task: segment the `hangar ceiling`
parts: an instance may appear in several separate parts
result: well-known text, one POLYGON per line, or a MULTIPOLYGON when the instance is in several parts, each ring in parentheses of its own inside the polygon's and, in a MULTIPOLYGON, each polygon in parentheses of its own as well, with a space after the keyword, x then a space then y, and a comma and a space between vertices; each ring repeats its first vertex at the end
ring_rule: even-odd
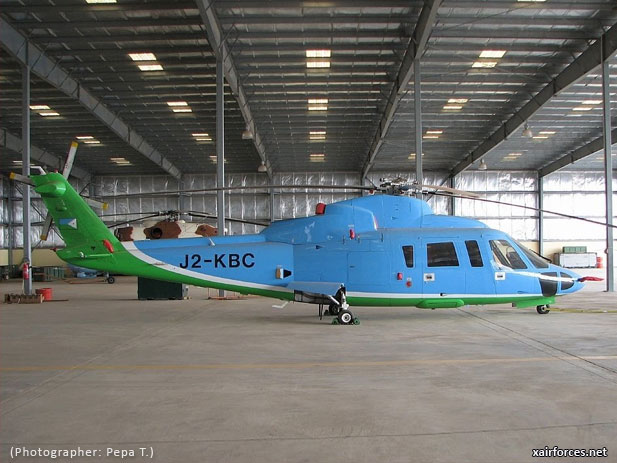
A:
MULTIPOLYGON (((600 56, 589 57, 602 36, 608 51, 617 49, 617 5, 614 0, 536 1, 490 0, 446 0, 442 1, 384 0, 283 1, 275 0, 119 1, 115 3, 89 3, 85 0, 0 0, 2 45, 0 52, 0 128, 17 137, 21 134, 21 72, 16 50, 24 40, 37 47, 54 71, 63 70, 80 91, 92 96, 95 103, 87 107, 78 94, 57 89, 51 77, 32 76, 31 105, 47 105, 50 109, 32 110, 32 145, 62 158, 74 138, 88 136, 101 143, 81 143, 76 164, 94 175, 215 171, 215 55, 204 19, 214 21, 246 98, 246 109, 238 103, 237 88, 226 87, 226 171, 254 172, 262 160, 253 140, 242 138, 248 123, 253 124, 272 171, 340 171, 361 173, 373 158, 372 170, 414 171, 414 86, 400 77, 415 72, 409 60, 416 51, 421 58, 424 166, 428 170, 452 171, 467 166, 466 159, 492 137, 499 140, 484 158, 490 169, 539 170, 602 136, 601 71, 580 71, 600 56), (575 83, 544 101, 538 96, 565 76, 575 83), (114 116, 112 124, 101 122, 101 107, 114 116), (118 136, 118 124, 122 123, 134 138, 118 136), (145 155, 144 145, 154 150, 156 163, 145 155), (526 121, 535 138, 521 136, 526 121), (135 61, 129 54, 142 53, 147 61, 135 61), (254 120, 243 119, 247 107, 254 120), (133 143, 136 136, 147 145, 133 143), (45 110, 59 115, 42 116, 45 110)), ((3 147, 0 170, 14 169, 19 155, 3 147)), ((575 164, 574 168, 599 169, 603 165, 594 154, 575 164)), ((617 60, 611 55, 612 88, 617 88, 617 60)))

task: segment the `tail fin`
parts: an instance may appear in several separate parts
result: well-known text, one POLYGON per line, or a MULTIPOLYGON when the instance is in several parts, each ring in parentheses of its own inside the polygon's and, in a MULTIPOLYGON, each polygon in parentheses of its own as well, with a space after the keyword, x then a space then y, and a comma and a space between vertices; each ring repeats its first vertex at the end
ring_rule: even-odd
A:
POLYGON ((31 177, 35 185, 35 191, 40 194, 49 212, 52 216, 62 238, 66 244, 66 248, 58 251, 58 255, 64 260, 88 267, 85 261, 93 258, 110 257, 114 250, 123 249, 120 243, 117 239, 79 194, 75 191, 66 179, 60 173, 50 173, 45 175, 36 175, 31 177))

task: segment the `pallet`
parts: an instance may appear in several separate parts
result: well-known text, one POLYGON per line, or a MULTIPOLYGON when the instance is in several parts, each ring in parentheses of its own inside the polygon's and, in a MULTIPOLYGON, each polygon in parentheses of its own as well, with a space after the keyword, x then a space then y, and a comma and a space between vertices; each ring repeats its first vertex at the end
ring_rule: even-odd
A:
POLYGON ((32 304, 43 303, 44 299, 42 294, 29 295, 21 294, 5 294, 4 298, 4 302, 7 303, 32 304))

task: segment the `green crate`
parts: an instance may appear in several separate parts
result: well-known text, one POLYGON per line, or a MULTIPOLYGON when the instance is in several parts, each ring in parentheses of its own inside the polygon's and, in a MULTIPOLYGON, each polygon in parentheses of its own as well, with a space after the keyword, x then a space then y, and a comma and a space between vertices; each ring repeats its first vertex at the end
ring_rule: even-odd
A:
POLYGON ((586 253, 587 251, 587 247, 585 246, 564 246, 562 249, 563 253, 567 254, 578 253, 586 253))

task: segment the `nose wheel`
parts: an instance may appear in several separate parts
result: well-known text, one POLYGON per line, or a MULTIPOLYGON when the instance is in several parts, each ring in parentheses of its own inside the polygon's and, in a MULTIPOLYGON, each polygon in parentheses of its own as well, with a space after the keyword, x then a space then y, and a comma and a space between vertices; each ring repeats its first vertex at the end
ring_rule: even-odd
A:
POLYGON ((536 307, 536 309, 538 314, 547 314, 550 312, 549 307, 549 305, 540 305, 536 307))

